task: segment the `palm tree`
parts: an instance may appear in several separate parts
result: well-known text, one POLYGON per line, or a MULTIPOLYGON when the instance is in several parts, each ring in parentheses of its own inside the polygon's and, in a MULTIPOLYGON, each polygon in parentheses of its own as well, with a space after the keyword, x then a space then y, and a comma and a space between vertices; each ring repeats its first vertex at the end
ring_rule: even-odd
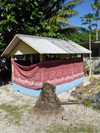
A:
POLYGON ((62 26, 64 27, 68 26, 67 27, 73 24, 67 19, 73 16, 78 14, 79 13, 75 10, 72 9, 83 1, 84 0, 73 0, 67 3, 65 3, 65 0, 56 0, 56 1, 51 8, 50 7, 46 16, 45 15, 45 20, 47 20, 47 22, 51 25, 57 26, 62 29, 61 25, 62 26))
POLYGON ((100 5, 100 0, 94 0, 94 3, 92 5, 93 10, 96 10, 95 17, 96 15, 96 42, 98 39, 98 25, 99 17, 100 5))
MULTIPOLYGON (((16 33, 29 34, 41 36, 58 37, 66 36, 64 32, 62 36, 62 33, 58 31, 63 30, 64 26, 68 27, 71 23, 68 19, 70 17, 74 15, 78 14, 78 12, 72 9, 76 6, 81 3, 82 0, 71 0, 71 1, 67 3, 66 0, 22 0, 18 1, 14 0, 0 0, 0 48, 5 46, 7 45, 16 33), (60 35, 58 34, 61 33, 60 35)), ((67 31, 71 31, 69 30, 67 29, 67 31)))

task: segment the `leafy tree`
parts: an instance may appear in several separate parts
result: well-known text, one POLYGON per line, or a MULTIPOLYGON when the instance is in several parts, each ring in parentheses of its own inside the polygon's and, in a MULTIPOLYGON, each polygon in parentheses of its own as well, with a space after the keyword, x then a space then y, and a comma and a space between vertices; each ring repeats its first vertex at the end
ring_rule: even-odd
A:
POLYGON ((73 41, 77 43, 88 42, 89 41, 88 37, 89 39, 88 34, 87 32, 76 32, 74 33, 70 36, 68 36, 68 39, 73 41))
MULTIPOLYGON (((69 27, 71 24, 71 22, 67 19, 74 15, 78 14, 78 12, 72 9, 77 5, 80 4, 82 0, 73 0, 67 3, 66 4, 66 0, 19 0, 21 1, 13 0, 0 0, 0 47, 2 51, 3 51, 5 47, 11 40, 15 34, 20 33, 25 34, 29 34, 43 36, 47 36, 61 38, 65 39, 65 33, 68 32, 69 32, 69 27)), ((74 28, 72 26, 72 32, 74 28)))
MULTIPOLYGON (((94 22, 94 18, 93 14, 89 13, 90 14, 87 14, 82 17, 81 16, 83 26, 84 25, 88 25, 89 35, 89 49, 91 52, 91 35, 92 27, 96 25, 94 22)), ((90 69, 89 76, 91 77, 92 71, 92 67, 91 58, 92 58, 91 55, 92 56, 90 52, 90 69)))
POLYGON ((98 21, 100 20, 99 15, 100 17, 100 0, 94 0, 94 4, 92 4, 93 11, 94 10, 96 10, 95 17, 96 15, 96 22, 97 20, 96 25, 96 40, 98 40, 98 21))
MULTIPOLYGON (((71 40, 77 43, 81 44, 82 42, 86 43, 89 42, 89 36, 88 32, 76 32, 72 34, 67 36, 69 41, 70 40, 71 40)), ((94 42, 95 42, 96 38, 95 33, 96 35, 96 31, 95 28, 92 32, 91 30, 91 41, 94 42)), ((100 30, 98 30, 98 36, 99 38, 98 39, 100 40, 100 30)))

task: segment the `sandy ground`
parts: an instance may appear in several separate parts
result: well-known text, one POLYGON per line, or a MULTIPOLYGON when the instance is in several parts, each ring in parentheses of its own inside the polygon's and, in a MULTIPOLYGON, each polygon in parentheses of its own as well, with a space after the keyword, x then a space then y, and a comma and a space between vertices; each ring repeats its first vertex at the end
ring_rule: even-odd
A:
MULTIPOLYGON (((97 128, 99 133, 100 129, 100 111, 94 110, 91 108, 87 108, 82 105, 63 105, 64 111, 59 114, 45 115, 46 116, 37 115, 34 113, 32 111, 33 108, 37 99, 38 98, 35 98, 21 94, 17 92, 13 92, 11 83, 3 86, 0 86, 0 105, 5 104, 12 105, 16 106, 29 105, 29 107, 23 111, 21 120, 20 121, 20 125, 12 124, 14 123, 9 122, 8 118, 5 117, 7 113, 7 112, 2 109, 0 109, 0 133, 37 133, 37 129, 41 129, 41 133, 47 133, 43 130, 46 129, 53 123, 55 123, 68 126, 68 125, 72 124, 77 126, 77 124, 85 124, 89 125, 90 124, 97 128), (63 120, 62 121, 62 116, 65 119, 63 120)), ((64 92, 61 94, 57 96, 61 99, 60 100, 64 101, 67 99, 72 99, 72 97, 70 97, 70 92, 64 92)))

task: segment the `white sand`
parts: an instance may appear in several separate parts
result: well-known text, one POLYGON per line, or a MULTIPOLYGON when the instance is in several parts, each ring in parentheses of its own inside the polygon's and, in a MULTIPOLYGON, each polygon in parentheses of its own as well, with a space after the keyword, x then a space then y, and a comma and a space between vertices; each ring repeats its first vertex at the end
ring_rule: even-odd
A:
MULTIPOLYGON (((0 89, 0 105, 2 104, 6 104, 15 105, 19 106, 27 104, 29 105, 29 108, 23 112, 22 118, 20 122, 21 124, 20 126, 14 125, 15 124, 9 122, 8 119, 9 118, 5 118, 6 114, 8 113, 1 109, 0 110, 0 133, 36 133, 36 129, 44 129, 49 128, 47 127, 51 125, 49 124, 55 123, 62 124, 68 126, 69 124, 73 124, 78 125, 75 123, 84 124, 90 124, 97 127, 98 131, 100 128, 100 111, 93 110, 92 108, 87 108, 82 105, 64 105, 63 107, 65 110, 61 113, 58 115, 48 115, 44 117, 38 116, 36 114, 32 113, 32 111, 30 112, 34 106, 37 99, 37 98, 32 97, 24 95, 19 93, 13 92, 12 87, 12 85, 8 84, 9 85, 1 86, 0 89), (62 115, 63 117, 66 120, 62 120, 62 115)), ((74 97, 70 97, 70 90, 67 94, 67 92, 63 92, 63 93, 58 95, 58 96, 60 99, 60 100, 64 101, 67 99, 71 99, 74 97)), ((45 133, 44 131, 40 133, 45 133)))

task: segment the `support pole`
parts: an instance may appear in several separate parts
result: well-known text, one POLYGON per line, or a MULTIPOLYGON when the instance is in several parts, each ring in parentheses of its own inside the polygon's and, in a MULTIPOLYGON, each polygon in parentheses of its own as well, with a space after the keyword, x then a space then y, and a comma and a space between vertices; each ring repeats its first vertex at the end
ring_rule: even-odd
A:
POLYGON ((43 61, 43 54, 40 54, 40 61, 43 61))
MULTIPOLYGON (((12 63, 11 66, 12 70, 11 68, 12 72, 12 80, 13 82, 14 72, 14 67, 12 63)), ((14 61, 14 56, 11 56, 11 61, 14 61)))
MULTIPOLYGON (((98 16, 100 15, 97 15, 96 28, 96 41, 98 41, 98 23, 99 17, 98 16)), ((99 14, 98 8, 97 10, 97 14, 99 14)))
MULTIPOLYGON (((92 74, 92 54, 90 52, 89 57, 89 63, 90 67, 89 74, 89 78, 91 78, 92 74)), ((89 49, 91 52, 91 31, 89 34, 89 49)))

